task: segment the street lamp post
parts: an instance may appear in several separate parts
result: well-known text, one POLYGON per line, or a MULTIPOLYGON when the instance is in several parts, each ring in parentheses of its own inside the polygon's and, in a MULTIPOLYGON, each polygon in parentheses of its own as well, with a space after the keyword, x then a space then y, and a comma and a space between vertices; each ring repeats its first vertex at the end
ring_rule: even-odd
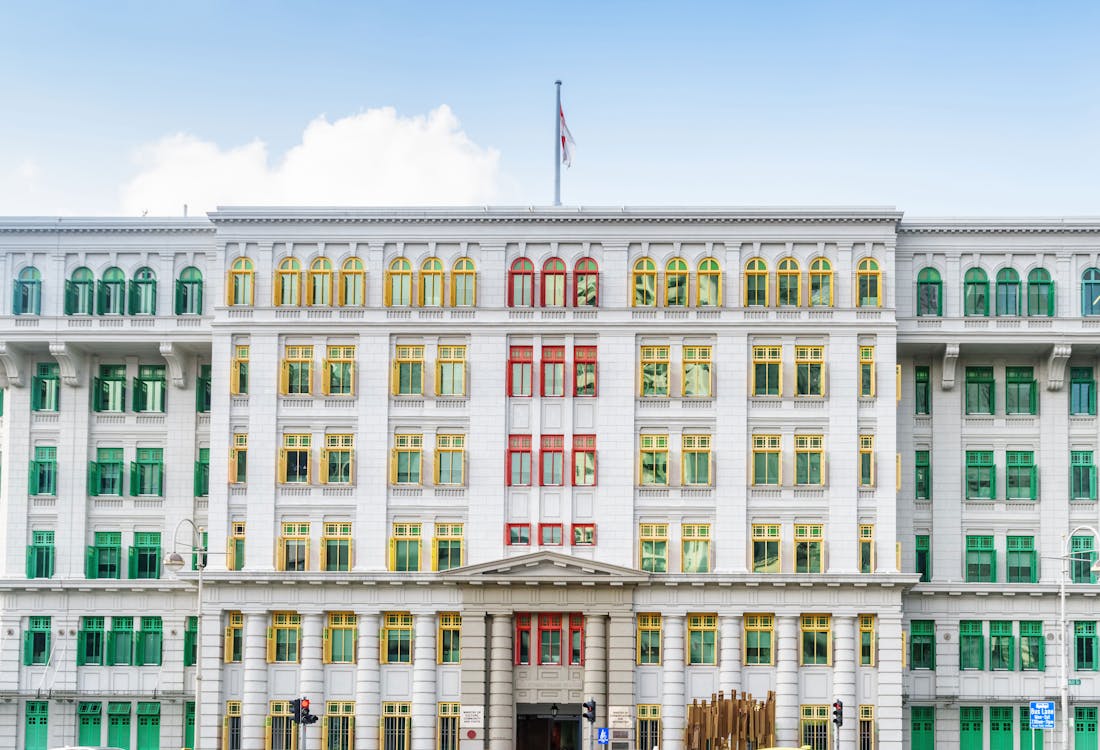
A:
MULTIPOLYGON (((1095 538, 1100 535, 1095 528, 1089 525, 1078 525, 1063 539, 1062 556, 1062 567, 1059 592, 1060 600, 1060 635, 1062 642, 1060 689, 1062 720, 1062 750, 1070 750, 1070 728, 1068 678, 1068 664, 1070 653, 1066 607, 1066 584, 1069 573, 1070 560, 1088 561, 1088 557, 1078 557, 1072 554, 1070 548, 1073 536, 1080 531, 1087 531, 1095 538)), ((1100 573, 1100 559, 1096 559, 1089 568, 1092 573, 1100 573)))
POLYGON ((175 575, 182 569, 185 563, 184 557, 176 550, 179 530, 185 523, 191 527, 192 537, 190 548, 191 554, 196 555, 197 585, 196 626, 196 656, 194 668, 194 689, 195 697, 193 750, 201 750, 201 722, 202 644, 203 573, 209 553, 202 539, 202 534, 192 519, 184 518, 177 525, 173 535, 173 551, 165 557, 164 566, 175 575))

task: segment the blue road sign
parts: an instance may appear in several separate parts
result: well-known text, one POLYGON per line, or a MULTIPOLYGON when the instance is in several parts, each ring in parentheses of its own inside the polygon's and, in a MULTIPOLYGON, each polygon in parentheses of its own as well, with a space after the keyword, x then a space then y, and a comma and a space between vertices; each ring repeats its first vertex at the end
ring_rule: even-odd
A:
POLYGON ((1051 730, 1055 729, 1055 705, 1054 701, 1030 701, 1030 728, 1040 730, 1051 730))
POLYGON ((607 745, 609 742, 609 730, 607 727, 597 728, 597 744, 602 745, 607 745))

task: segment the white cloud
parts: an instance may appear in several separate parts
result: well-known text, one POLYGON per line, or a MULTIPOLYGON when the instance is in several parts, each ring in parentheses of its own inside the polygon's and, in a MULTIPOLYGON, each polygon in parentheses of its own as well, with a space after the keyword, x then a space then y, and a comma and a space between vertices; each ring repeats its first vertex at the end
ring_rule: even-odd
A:
POLYGON ((424 116, 400 117, 393 108, 372 109, 330 122, 322 115, 308 124, 299 143, 272 165, 266 144, 259 140, 226 149, 183 132, 139 148, 135 155, 140 171, 121 188, 121 209, 125 214, 178 215, 186 203, 192 216, 213 209, 218 205, 470 205, 498 202, 501 193, 500 152, 482 147, 470 140, 448 105, 442 105, 424 116))

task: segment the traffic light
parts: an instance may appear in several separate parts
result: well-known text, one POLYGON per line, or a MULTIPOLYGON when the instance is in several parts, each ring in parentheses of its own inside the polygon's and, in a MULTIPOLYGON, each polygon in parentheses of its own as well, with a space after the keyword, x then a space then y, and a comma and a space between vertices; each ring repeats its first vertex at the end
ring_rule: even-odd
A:
POLYGON ((291 703, 291 714, 292 720, 296 723, 301 723, 302 711, 304 708, 308 710, 308 700, 304 701, 305 705, 303 708, 303 705, 303 701, 299 699, 294 699, 291 703))
POLYGON ((308 699, 303 698, 300 702, 301 710, 301 723, 308 725, 316 723, 318 721, 318 717, 309 712, 310 702, 308 699))
POLYGON ((843 724, 843 703, 838 698, 833 704, 833 722, 839 729, 843 724))
POLYGON ((587 702, 582 703, 582 717, 591 723, 595 723, 596 719, 596 702, 594 698, 590 698, 587 702))

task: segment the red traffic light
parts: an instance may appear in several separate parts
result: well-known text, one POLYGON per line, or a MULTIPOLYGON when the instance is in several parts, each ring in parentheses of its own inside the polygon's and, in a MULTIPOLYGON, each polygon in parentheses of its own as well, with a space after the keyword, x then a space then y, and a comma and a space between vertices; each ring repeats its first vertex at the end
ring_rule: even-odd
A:
POLYGON ((300 702, 300 706, 303 713, 308 712, 310 704, 309 699, 302 698, 300 702))

